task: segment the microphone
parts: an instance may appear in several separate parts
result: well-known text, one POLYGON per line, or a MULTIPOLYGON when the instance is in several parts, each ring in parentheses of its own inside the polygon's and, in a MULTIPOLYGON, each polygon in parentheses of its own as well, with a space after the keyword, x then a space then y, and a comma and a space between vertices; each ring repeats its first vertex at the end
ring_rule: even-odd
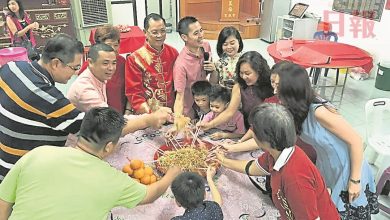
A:
POLYGON ((208 61, 210 56, 209 52, 204 51, 204 60, 207 61, 208 61))
MULTIPOLYGON (((203 48, 204 61, 209 61, 210 56, 209 52, 204 51, 204 50, 203 48)), ((210 71, 205 71, 207 76, 209 73, 210 75, 210 71)))

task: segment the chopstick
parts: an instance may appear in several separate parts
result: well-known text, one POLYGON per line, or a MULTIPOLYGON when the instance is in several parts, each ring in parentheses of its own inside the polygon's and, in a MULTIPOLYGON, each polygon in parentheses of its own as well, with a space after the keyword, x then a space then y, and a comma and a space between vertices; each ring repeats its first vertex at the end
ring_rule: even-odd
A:
MULTIPOLYGON (((201 127, 197 127, 195 131, 195 134, 192 142, 191 145, 194 145, 196 141, 199 134, 200 128, 201 127)), ((200 119, 199 120, 200 123, 203 119, 204 117, 204 115, 201 115, 200 119)))

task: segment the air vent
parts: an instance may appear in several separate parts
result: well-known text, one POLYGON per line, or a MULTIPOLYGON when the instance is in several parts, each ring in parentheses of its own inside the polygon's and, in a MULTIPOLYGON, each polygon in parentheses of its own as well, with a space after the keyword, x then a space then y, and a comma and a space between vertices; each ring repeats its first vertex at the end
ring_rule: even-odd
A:
POLYGON ((96 26, 106 24, 108 24, 107 4, 107 0, 79 0, 80 3, 82 15, 82 26, 85 27, 96 26))

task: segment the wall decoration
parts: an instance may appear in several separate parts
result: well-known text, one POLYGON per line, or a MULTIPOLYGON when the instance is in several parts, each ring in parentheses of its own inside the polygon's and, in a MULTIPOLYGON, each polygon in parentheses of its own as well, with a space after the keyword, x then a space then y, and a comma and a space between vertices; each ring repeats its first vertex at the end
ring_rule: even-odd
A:
MULTIPOLYGON (((353 15, 373 20, 380 21, 385 4, 385 0, 334 0, 332 10, 353 15)), ((387 3, 386 7, 388 5, 390 0, 387 0, 387 3)))

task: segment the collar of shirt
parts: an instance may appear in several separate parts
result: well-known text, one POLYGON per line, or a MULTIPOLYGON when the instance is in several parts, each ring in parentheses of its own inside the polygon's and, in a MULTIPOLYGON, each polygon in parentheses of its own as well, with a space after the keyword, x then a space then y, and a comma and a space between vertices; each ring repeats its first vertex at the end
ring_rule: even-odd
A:
POLYGON ((95 76, 88 67, 87 70, 88 70, 87 72, 88 76, 92 81, 95 86, 100 89, 103 89, 106 84, 107 81, 102 82, 98 79, 95 76))
POLYGON ((291 146, 293 147, 286 148, 282 151, 275 163, 273 167, 274 170, 279 171, 288 161, 293 153, 295 149, 295 146, 291 146))
POLYGON ((161 51, 156 50, 156 49, 151 46, 150 45, 148 42, 145 42, 145 48, 149 51, 155 55, 161 55, 159 54, 163 53, 165 46, 164 46, 165 44, 162 45, 162 47, 161 51))
POLYGON ((49 72, 41 66, 39 65, 37 61, 33 61, 32 63, 31 61, 31 65, 33 65, 33 67, 49 79, 50 83, 53 85, 55 85, 55 83, 49 72))
MULTIPOLYGON (((187 46, 184 46, 184 49, 187 55, 193 58, 198 59, 203 59, 203 54, 199 55, 195 54, 196 53, 191 52, 187 46)), ((199 49, 200 51, 200 48, 199 49)))

